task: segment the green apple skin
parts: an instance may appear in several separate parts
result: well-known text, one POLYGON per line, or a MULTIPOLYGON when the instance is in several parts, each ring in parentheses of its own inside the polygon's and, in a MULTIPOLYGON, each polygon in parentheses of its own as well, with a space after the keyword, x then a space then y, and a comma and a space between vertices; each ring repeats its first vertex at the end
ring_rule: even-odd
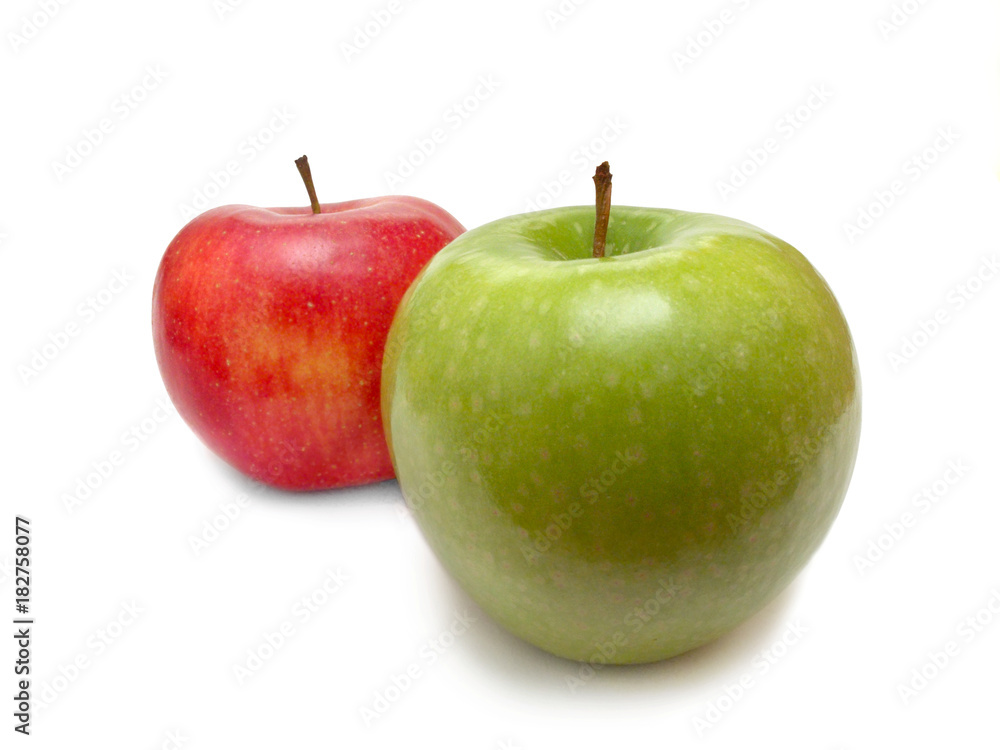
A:
POLYGON ((733 218, 660 209, 614 206, 608 232, 608 258, 591 258, 594 208, 569 207, 507 217, 463 234, 433 258, 406 293, 391 327, 383 368, 383 419, 393 464, 407 504, 440 562, 482 609, 517 636, 553 654, 579 661, 624 664, 663 660, 718 638, 761 609, 789 584, 816 551, 844 501, 860 438, 860 378, 856 353, 845 318, 827 283, 795 248, 762 230, 733 218))

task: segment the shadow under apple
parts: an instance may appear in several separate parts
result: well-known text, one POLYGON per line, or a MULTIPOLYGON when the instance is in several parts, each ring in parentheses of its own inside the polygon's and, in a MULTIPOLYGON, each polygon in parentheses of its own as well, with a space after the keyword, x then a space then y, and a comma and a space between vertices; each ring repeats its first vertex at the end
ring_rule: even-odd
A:
POLYGON ((463 638, 466 647, 485 672, 493 673, 489 679, 502 679, 521 695, 527 692, 550 698, 564 695, 575 700, 582 694, 592 694, 605 700, 610 696, 631 700, 645 695, 662 700, 664 691, 678 696, 678 706, 687 704, 696 695, 750 669, 753 658, 782 635, 797 595, 797 580, 793 582, 764 608, 733 630, 714 641, 672 658, 657 662, 633 665, 607 665, 578 662, 550 654, 515 636, 499 625, 473 601, 438 563, 437 570, 441 579, 435 583, 452 600, 451 608, 446 602, 441 609, 466 609, 477 618, 477 624, 463 638))
POLYGON ((323 503, 335 503, 339 505, 365 505, 378 504, 384 506, 392 506, 403 501, 395 478, 362 485, 332 489, 318 490, 290 490, 274 487, 250 478, 223 461, 210 454, 217 471, 230 484, 262 501, 297 507, 312 506, 323 503))

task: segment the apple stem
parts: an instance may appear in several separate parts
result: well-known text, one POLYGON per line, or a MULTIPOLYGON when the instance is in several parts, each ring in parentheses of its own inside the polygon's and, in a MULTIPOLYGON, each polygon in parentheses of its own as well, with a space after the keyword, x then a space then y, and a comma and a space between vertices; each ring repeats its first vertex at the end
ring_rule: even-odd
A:
POLYGON ((321 213, 321 207, 317 196, 310 169, 307 156, 304 155, 294 161, 306 187, 310 200, 313 214, 317 214, 321 213))
POLYGON ((612 176, 610 172, 609 163, 605 161, 597 167, 593 180, 596 188, 596 215, 593 248, 593 258, 604 258, 607 232, 610 216, 611 202, 612 176))

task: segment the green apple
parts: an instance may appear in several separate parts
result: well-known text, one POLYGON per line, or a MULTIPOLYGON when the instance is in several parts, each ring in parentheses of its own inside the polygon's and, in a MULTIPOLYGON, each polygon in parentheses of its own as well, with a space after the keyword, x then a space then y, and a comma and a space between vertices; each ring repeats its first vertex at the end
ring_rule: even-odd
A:
POLYGON ((638 663, 669 658, 717 638, 756 613, 788 585, 816 551, 842 505, 852 473, 860 435, 860 381, 856 352, 843 314, 827 283, 797 249, 760 229, 732 218, 664 209, 615 206, 610 212, 604 257, 592 257, 592 239, 602 223, 590 207, 569 207, 512 216, 467 232, 436 254, 404 296, 390 331, 383 368, 382 409, 390 453, 405 500, 442 565, 485 611, 513 633, 551 653, 583 662, 638 663))

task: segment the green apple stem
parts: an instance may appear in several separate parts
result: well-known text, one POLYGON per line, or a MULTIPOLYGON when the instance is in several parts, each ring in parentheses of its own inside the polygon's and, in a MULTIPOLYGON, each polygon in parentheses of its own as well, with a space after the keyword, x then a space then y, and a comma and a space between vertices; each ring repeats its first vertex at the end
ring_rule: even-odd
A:
POLYGON ((321 213, 321 207, 317 196, 310 169, 307 156, 304 155, 294 161, 306 187, 310 200, 313 214, 317 214, 321 213))
POLYGON ((612 176, 610 172, 609 163, 606 161, 598 166, 593 178, 596 189, 596 215, 593 248, 593 258, 604 258, 607 232, 610 216, 611 202, 612 176))

